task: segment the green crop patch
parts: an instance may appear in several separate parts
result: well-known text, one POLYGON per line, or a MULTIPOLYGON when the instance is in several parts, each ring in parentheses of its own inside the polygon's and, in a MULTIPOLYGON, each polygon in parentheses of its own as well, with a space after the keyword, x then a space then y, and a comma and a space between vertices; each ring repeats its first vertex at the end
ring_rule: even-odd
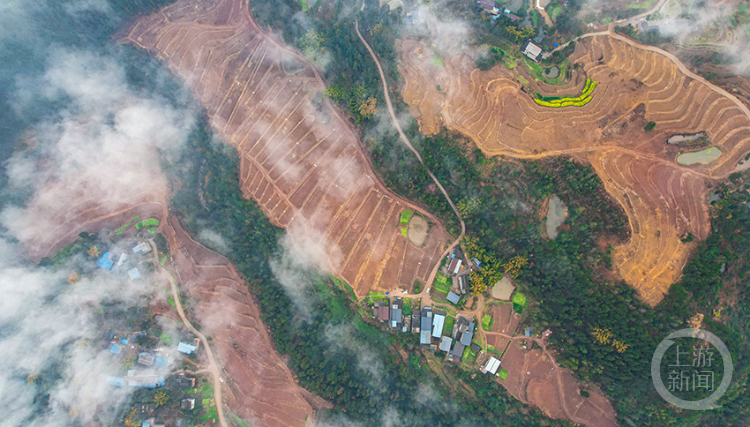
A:
POLYGON ((559 108, 571 106, 581 107, 588 104, 592 99, 592 94, 598 83, 588 78, 581 94, 577 97, 545 97, 538 93, 534 99, 535 102, 539 105, 551 108, 559 108))
POLYGON ((408 209, 404 209, 400 215, 400 223, 403 224, 408 224, 410 220, 414 213, 414 211, 410 209, 406 208, 408 209))
POLYGON ((520 307, 525 307, 527 302, 527 298, 520 292, 516 292, 513 297, 512 300, 513 303, 522 306, 520 307))
POLYGON ((159 220, 152 218, 142 221, 141 221, 135 224, 137 230, 138 229, 139 230, 144 227, 150 227, 154 226, 154 227, 159 225, 159 220))
POLYGON ((483 316, 481 321, 483 329, 487 331, 489 331, 492 325, 493 321, 493 319, 491 315, 488 314, 483 316))
POLYGON ((502 380, 503 380, 507 379, 508 375, 508 371, 505 369, 503 369, 501 368, 498 373, 497 376, 502 380))
POLYGON ((439 273, 435 280, 434 286, 435 290, 441 292, 446 293, 450 292, 451 282, 449 278, 444 275, 439 273))

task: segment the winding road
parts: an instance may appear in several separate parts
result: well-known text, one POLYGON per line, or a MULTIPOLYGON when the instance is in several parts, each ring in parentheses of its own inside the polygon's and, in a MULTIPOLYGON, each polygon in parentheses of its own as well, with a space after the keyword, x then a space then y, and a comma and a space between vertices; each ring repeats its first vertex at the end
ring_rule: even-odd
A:
POLYGON ((209 363, 206 371, 210 372, 213 379, 214 395, 214 400, 217 410, 219 421, 221 427, 228 427, 225 417, 222 396, 222 389, 221 370, 220 370, 207 339, 204 334, 197 330, 188 319, 182 306, 175 278, 172 275, 166 268, 162 266, 158 259, 158 250, 152 239, 149 242, 152 248, 155 264, 159 268, 159 272, 163 275, 168 276, 168 281, 170 285, 173 299, 175 303, 175 307, 181 319, 186 327, 199 338, 205 350, 209 363))
MULTIPOLYGON (((359 38, 369 52, 377 67, 383 87, 384 96, 392 123, 398 132, 402 141, 415 155, 419 161, 426 169, 430 177, 445 197, 458 219, 461 225, 461 232, 457 239, 451 244, 448 247, 440 257, 445 258, 455 246, 457 246, 465 234, 466 227, 459 211, 447 192, 433 173, 425 164, 423 159, 419 152, 413 146, 403 131, 397 118, 389 95, 387 81, 381 64, 376 54, 361 34, 358 27, 358 22, 355 20, 355 30, 359 38)), ((433 282, 441 264, 437 263, 425 284, 429 284, 433 282)))

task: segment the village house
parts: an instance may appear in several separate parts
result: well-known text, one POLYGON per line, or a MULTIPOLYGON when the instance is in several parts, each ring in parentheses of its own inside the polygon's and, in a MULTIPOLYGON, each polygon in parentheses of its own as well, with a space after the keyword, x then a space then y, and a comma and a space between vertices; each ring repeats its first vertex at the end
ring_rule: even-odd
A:
POLYGON ((420 344, 422 345, 430 345, 432 336, 431 337, 433 315, 431 307, 426 307, 421 310, 422 314, 421 319, 420 344))
POLYGON ((392 302, 390 308, 390 326, 394 329, 402 329, 403 323, 402 309, 403 305, 403 301, 401 297, 396 297, 392 302))
POLYGON ((537 62, 541 59, 542 53, 542 48, 527 40, 522 46, 521 50, 524 55, 537 62))

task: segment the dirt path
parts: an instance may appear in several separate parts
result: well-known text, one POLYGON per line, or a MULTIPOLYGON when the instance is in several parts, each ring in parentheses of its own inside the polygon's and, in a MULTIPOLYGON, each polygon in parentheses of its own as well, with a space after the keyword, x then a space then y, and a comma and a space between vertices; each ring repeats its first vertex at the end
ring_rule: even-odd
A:
POLYGON ((214 386, 214 398, 221 427, 228 427, 225 417, 224 412, 222 396, 222 382, 219 368, 207 339, 204 334, 197 330, 188 319, 184 312, 178 290, 175 278, 160 263, 158 259, 158 250, 152 239, 150 242, 155 263, 158 267, 161 274, 168 276, 172 294, 175 303, 175 307, 181 319, 187 328, 199 338, 206 352, 209 362, 209 366, 204 370, 209 372, 213 378, 214 386))
POLYGON ((532 4, 532 7, 535 7, 537 11, 541 14, 544 19, 545 23, 550 27, 552 27, 553 23, 551 19, 542 5, 541 7, 541 0, 531 0, 532 4))
MULTIPOLYGON (((447 200, 458 219, 461 225, 461 232, 457 239, 451 244, 447 248, 441 256, 441 258, 445 258, 455 246, 457 246, 465 234, 466 228, 465 224, 456 206, 444 188, 436 177, 425 164, 421 156, 411 143, 403 131, 395 114, 389 94, 387 82, 381 64, 374 51, 361 34, 358 27, 358 22, 355 20, 355 30, 359 38, 370 54, 376 64, 383 87, 384 95, 392 123, 398 132, 402 141, 415 155, 419 161, 425 168, 431 178, 447 200)), ((433 282, 437 274, 440 265, 438 262, 433 269, 427 281, 428 284, 433 282)))

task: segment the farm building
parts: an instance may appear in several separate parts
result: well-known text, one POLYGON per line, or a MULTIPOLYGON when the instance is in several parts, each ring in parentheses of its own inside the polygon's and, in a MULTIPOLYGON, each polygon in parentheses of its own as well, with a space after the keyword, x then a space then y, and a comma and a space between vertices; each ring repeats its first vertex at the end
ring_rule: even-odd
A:
POLYGON ((466 331, 462 333, 460 341, 462 345, 467 346, 471 345, 471 340, 473 339, 474 329, 474 323, 470 322, 466 331))
POLYGON ((149 388, 151 389, 163 386, 165 382, 164 376, 162 376, 151 374, 146 374, 136 375, 135 370, 129 370, 126 378, 125 376, 125 381, 128 386, 132 387, 149 388))
POLYGON ((456 257, 457 258, 453 258, 450 264, 449 268, 449 272, 455 275, 459 272, 461 267, 462 261, 460 258, 456 257))
POLYGON ((454 304, 458 304, 458 303, 460 299, 459 295, 451 291, 451 292, 448 293, 447 298, 448 301, 454 304))
POLYGON ((390 324, 392 328, 397 329, 401 329, 403 325, 402 312, 403 302, 401 297, 396 297, 391 304, 390 311, 390 324))
POLYGON ((496 14, 500 12, 496 5, 494 0, 478 0, 477 5, 482 9, 488 12, 496 14))
POLYGON ((412 317, 411 332, 414 333, 420 333, 421 325, 421 311, 419 310, 413 310, 412 317))
POLYGON ((189 398, 185 399, 182 399, 180 408, 183 410, 193 410, 195 407, 195 399, 193 398, 189 398))
POLYGON ((141 277, 141 275, 137 268, 133 267, 135 268, 133 268, 129 270, 128 271, 129 278, 132 280, 135 280, 141 277))
POLYGON ((155 359, 155 355, 151 353, 144 352, 140 352, 138 356, 137 363, 146 366, 152 366, 154 363, 155 359))
POLYGON ((494 357, 490 357, 486 364, 481 370, 482 373, 488 373, 492 375, 495 375, 500 365, 500 361, 494 357))
POLYGON ((446 352, 446 353, 450 351, 451 347, 453 341, 451 337, 445 336, 443 336, 442 339, 440 346, 440 350, 446 352))
POLYGON ((389 304, 385 302, 376 302, 373 306, 373 315, 375 319, 384 322, 390 320, 390 313, 389 304))
POLYGON ((462 295, 468 293, 469 287, 469 275, 467 275, 459 277, 459 291, 462 295))
POLYGON ((195 386, 195 378, 191 377, 187 377, 184 373, 181 373, 177 375, 177 385, 182 388, 191 388, 195 386))
POLYGON ((120 377, 109 376, 107 379, 108 383, 113 386, 118 387, 122 387, 126 384, 124 378, 120 377))
POLYGON ((432 337, 437 338, 441 337, 444 324, 446 318, 445 314, 439 313, 435 313, 433 317, 432 337))
POLYGON ((422 309, 422 314, 420 322, 421 323, 420 340, 420 344, 425 345, 431 344, 431 336, 433 315, 431 307, 427 307, 422 309))
POLYGON ((185 343, 180 341, 178 344, 178 346, 177 350, 180 352, 188 355, 194 353, 197 349, 197 347, 193 345, 185 343))
POLYGON ((99 260, 98 263, 99 267, 101 267, 107 270, 111 270, 113 266, 112 256, 107 250, 102 256, 99 260))
POLYGON ((139 254, 145 254, 151 251, 152 249, 149 243, 144 241, 139 243, 135 246, 132 249, 134 253, 139 254))
POLYGON ((159 355, 154 356, 154 362, 153 364, 154 366, 166 368, 168 364, 169 359, 159 355))
POLYGON ((119 354, 121 349, 121 348, 118 344, 114 344, 114 343, 110 345, 109 351, 114 354, 119 354))
POLYGON ((524 54, 531 59, 538 62, 541 57, 542 53, 542 49, 530 41, 526 41, 523 45, 521 50, 523 54, 524 54))
POLYGON ((463 355, 466 346, 464 345, 460 342, 456 342, 452 350, 448 353, 448 358, 456 363, 460 361, 463 355))

